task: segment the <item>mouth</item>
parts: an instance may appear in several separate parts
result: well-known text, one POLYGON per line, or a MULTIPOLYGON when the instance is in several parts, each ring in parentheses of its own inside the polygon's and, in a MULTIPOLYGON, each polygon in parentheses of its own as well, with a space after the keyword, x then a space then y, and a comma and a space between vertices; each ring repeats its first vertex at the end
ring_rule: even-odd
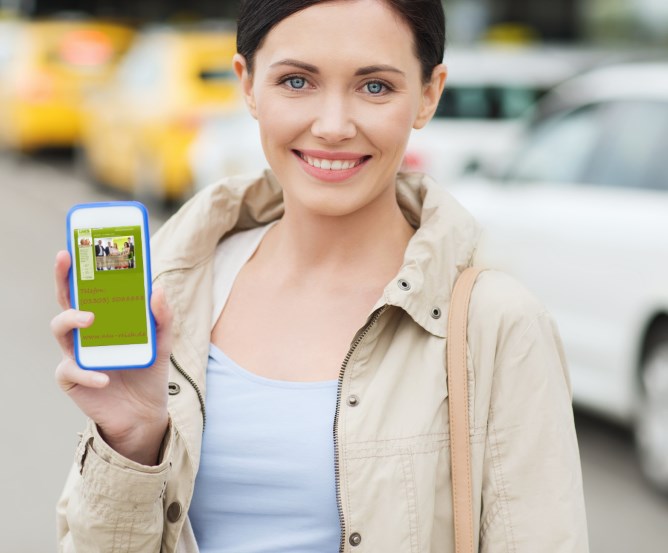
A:
POLYGON ((305 152, 297 150, 292 150, 294 154, 311 167, 321 170, 335 172, 351 170, 360 166, 367 162, 373 156, 367 155, 357 156, 354 154, 328 154, 324 152, 320 153, 319 151, 317 157, 314 152, 305 152))

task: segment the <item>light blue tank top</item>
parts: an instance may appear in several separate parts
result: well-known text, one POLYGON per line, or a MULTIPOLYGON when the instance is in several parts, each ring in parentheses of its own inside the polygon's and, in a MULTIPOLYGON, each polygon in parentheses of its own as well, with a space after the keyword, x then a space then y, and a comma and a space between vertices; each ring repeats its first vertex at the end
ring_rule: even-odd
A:
MULTIPOLYGON (((309 382, 291 382, 265 378, 245 370, 211 343, 207 373, 207 423, 203 438, 201 462, 189 515, 201 553, 337 553, 339 549, 340 527, 335 488, 333 434, 337 381, 309 382)), ((213 324, 218 316, 238 271, 255 250, 265 229, 235 235, 231 243, 219 246, 220 259, 225 259, 224 275, 216 272, 216 291, 224 290, 223 297, 215 300, 213 324)))

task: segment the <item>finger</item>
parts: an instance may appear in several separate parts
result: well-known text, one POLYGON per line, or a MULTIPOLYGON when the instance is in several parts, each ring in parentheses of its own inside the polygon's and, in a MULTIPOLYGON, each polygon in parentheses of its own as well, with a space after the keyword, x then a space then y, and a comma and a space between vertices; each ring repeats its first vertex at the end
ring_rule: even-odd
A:
POLYGON ((81 369, 72 358, 64 358, 56 368, 55 377, 60 388, 66 393, 78 386, 89 388, 104 388, 108 384, 110 380, 108 375, 102 372, 81 369))
POLYGON ((71 264, 71 260, 69 252, 65 251, 59 251, 56 256, 54 273, 55 273, 56 296, 58 303, 63 310, 68 310, 71 306, 70 299, 69 276, 69 271, 71 264))
POLYGON ((173 316, 170 308, 168 304, 164 290, 160 287, 154 287, 151 299, 151 310, 155 319, 156 325, 156 337, 158 345, 158 356, 168 356, 171 351, 171 328, 173 316))
POLYGON ((75 328, 86 328, 92 325, 94 318, 94 314, 90 312, 79 311, 72 309, 68 309, 55 316, 51 321, 51 331, 65 355, 69 356, 73 356, 73 340, 71 331, 75 328))

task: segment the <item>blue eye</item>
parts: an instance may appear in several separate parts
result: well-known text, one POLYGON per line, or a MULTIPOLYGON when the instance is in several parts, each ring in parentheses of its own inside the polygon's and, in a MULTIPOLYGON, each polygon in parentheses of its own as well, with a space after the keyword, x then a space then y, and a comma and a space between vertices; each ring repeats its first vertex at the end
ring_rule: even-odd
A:
POLYGON ((380 94, 384 92, 386 87, 383 83, 379 82, 370 82, 366 84, 367 91, 371 94, 376 95, 380 94))
POLYGON ((298 77, 291 77, 286 81, 289 85, 291 88, 299 90, 304 88, 306 84, 306 80, 304 78, 298 77))

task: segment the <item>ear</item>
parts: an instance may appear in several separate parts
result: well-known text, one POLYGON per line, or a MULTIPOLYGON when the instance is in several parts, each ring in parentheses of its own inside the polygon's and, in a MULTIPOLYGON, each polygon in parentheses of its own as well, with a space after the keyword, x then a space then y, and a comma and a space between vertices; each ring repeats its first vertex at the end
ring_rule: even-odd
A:
POLYGON ((257 120, 256 108, 256 104, 254 95, 252 75, 248 72, 248 65, 245 57, 238 53, 233 56, 233 68, 235 73, 239 79, 243 96, 250 113, 257 120))
POLYGON ((447 77, 447 67, 443 64, 439 64, 434 69, 432 73, 431 80, 423 86, 421 104, 413 126, 416 129, 421 129, 431 120, 438 106, 445 84, 447 77))

